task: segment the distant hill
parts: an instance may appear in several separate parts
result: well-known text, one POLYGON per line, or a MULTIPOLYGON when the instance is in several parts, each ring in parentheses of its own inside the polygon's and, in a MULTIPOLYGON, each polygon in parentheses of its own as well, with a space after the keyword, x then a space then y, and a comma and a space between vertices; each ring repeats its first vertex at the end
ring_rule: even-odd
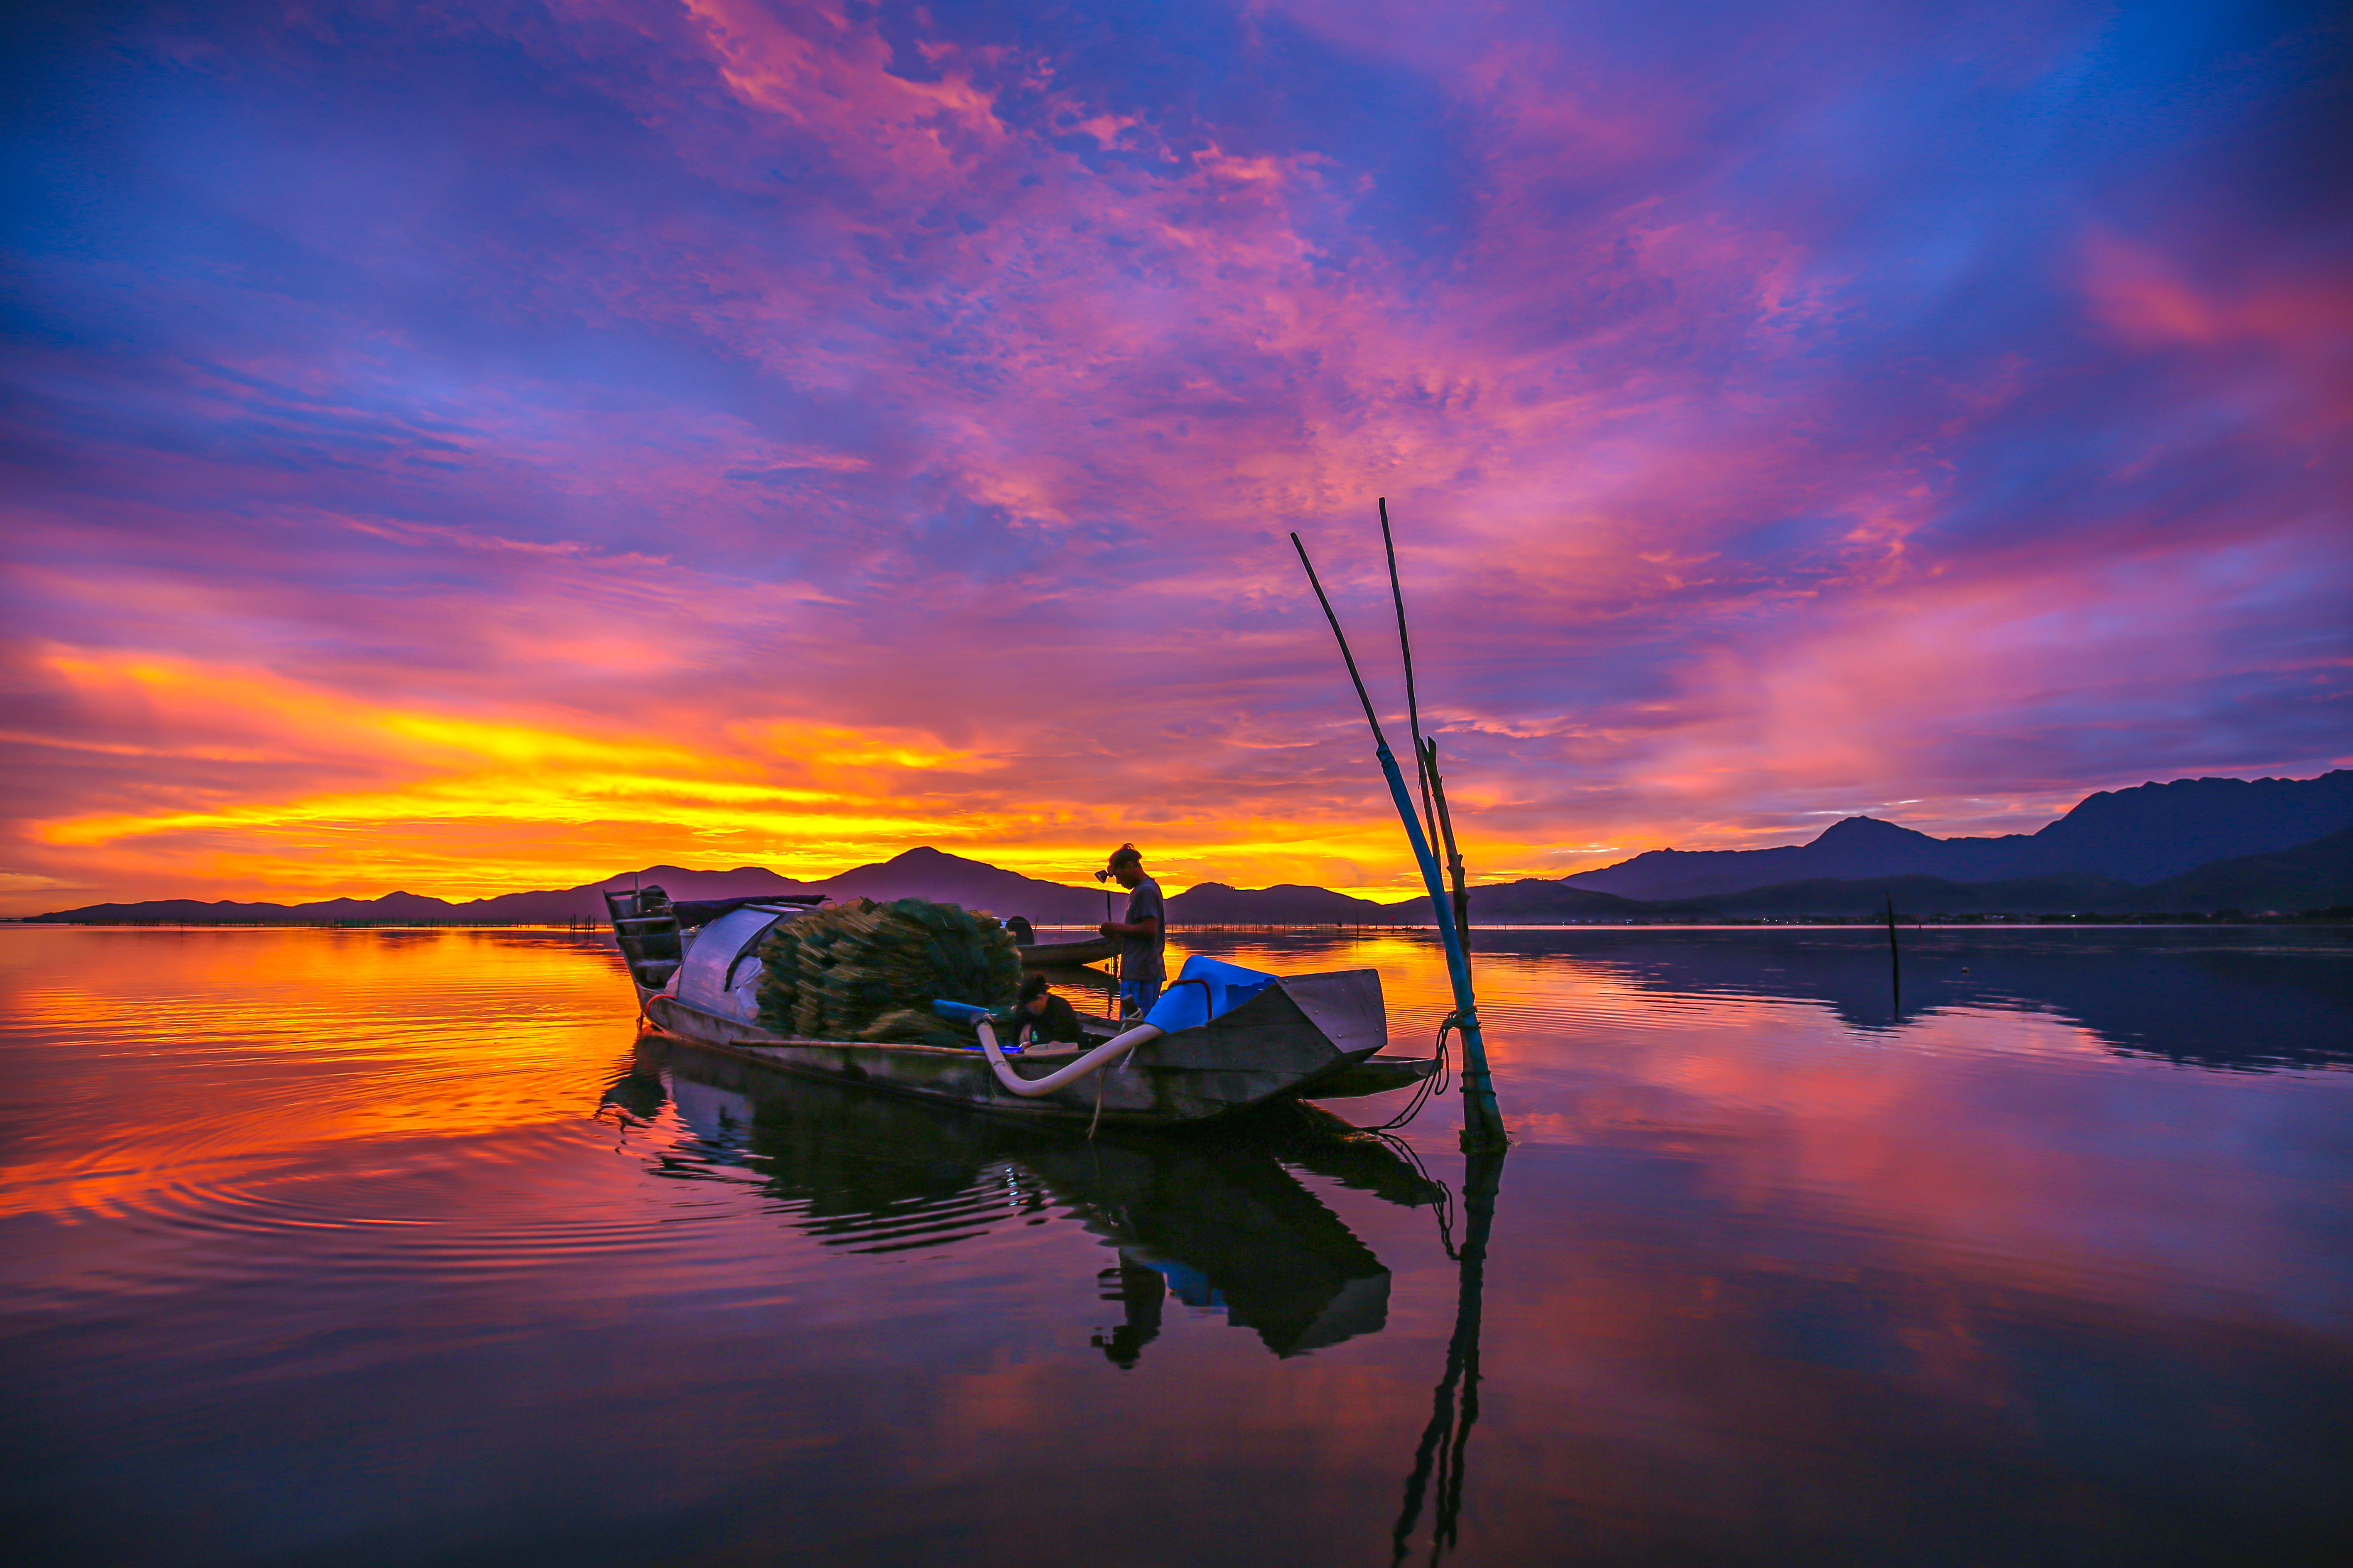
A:
POLYGON ((2113 913, 2214 912, 2226 910, 2285 912, 2353 905, 2353 829, 2346 829, 2286 850, 2217 860, 2174 878, 2142 885, 2090 873, 2064 873, 1967 883, 1918 875, 1849 879, 1799 879, 1705 898, 1635 906, 1651 914, 1746 916, 1800 915, 1867 915, 1883 910, 1891 898, 1899 913, 2113 913))
POLYGON ((2117 879, 2084 873, 1968 883, 1920 875, 1850 879, 1799 879, 1704 899, 1646 906, 1653 910, 1675 910, 1697 916, 1875 915, 1886 909, 1891 899, 1899 914, 2027 913, 2138 910, 2144 889, 2117 879))
POLYGON ((1167 900, 1167 919, 1172 925, 1263 924, 1377 924, 1409 923, 1429 919, 1427 898, 1394 904, 1384 904, 1311 886, 1283 884, 1259 889, 1240 889, 1222 883, 1202 883, 1167 900))
POLYGON ((1641 900, 1673 901, 1705 899, 1799 880, 1852 880, 1918 875, 1963 883, 2083 873, 2142 885, 2181 875, 2211 859, 2284 851, 2353 825, 2353 770, 2338 770, 2311 780, 2214 778, 2177 781, 2093 795, 2035 834, 1942 839, 1867 816, 1844 818, 1807 844, 1746 851, 1651 851, 1613 866, 1564 879, 1571 886, 1641 900))
MULTIPOLYGON (((1569 885, 1562 880, 1529 879, 1475 887, 1471 889, 1472 923, 1534 923, 1637 916, 1651 912, 1650 904, 1569 885)), ((1427 900, 1415 900, 1420 919, 1427 919, 1427 900)))
POLYGON ((1093 924, 1105 919, 1106 890, 1123 910, 1126 892, 1116 886, 1075 888, 1029 877, 925 847, 907 850, 885 862, 858 868, 807 889, 838 898, 864 897, 881 900, 916 896, 987 911, 1001 918, 1018 914, 1038 924, 1093 924))
POLYGON ((1865 816, 1836 822, 1808 844, 1746 851, 1651 850, 1618 865, 1563 879, 1567 886, 1651 900, 1688 900, 1789 882, 1916 875, 1967 880, 2004 875, 2016 858, 2008 839, 1945 840, 1865 816))
MULTIPOLYGON (((694 871, 672 866, 656 866, 574 889, 507 894, 452 906, 445 920, 490 923, 561 923, 605 920, 606 912, 599 888, 659 884, 674 899, 719 899, 754 895, 808 892, 813 886, 754 866, 713 872, 694 871)), ((301 919, 382 918, 386 917, 302 914, 301 919)), ((325 906, 298 906, 307 910, 325 906)))
POLYGON ((2216 860, 2139 891, 2146 910, 2272 910, 2288 911, 2353 905, 2353 828, 2326 836, 2290 850, 2216 860))
POLYGON ((470 918, 459 911, 474 906, 456 905, 436 898, 396 892, 364 901, 344 898, 292 907, 275 903, 172 900, 100 904, 27 917, 28 922, 88 923, 270 923, 349 920, 396 921, 448 921, 470 918))
MULTIPOLYGON (((2220 858, 2172 877, 2139 884, 2090 871, 1967 880, 1914 872, 1853 877, 1799 877, 1733 890, 1641 900, 1576 885, 1580 879, 1527 879, 1472 889, 1474 924, 1876 913, 1892 899, 1900 913, 2294 911, 2353 904, 2353 826, 2284 849, 2220 858)), ((564 924, 604 920, 600 888, 657 883, 681 900, 818 892, 839 898, 923 896, 1047 925, 1092 925, 1120 906, 1121 891, 1047 882, 924 847, 820 882, 801 882, 754 866, 711 873, 662 865, 572 889, 516 893, 460 903, 400 891, 372 900, 337 899, 304 904, 172 900, 93 905, 31 917, 53 923, 280 923, 325 922, 564 924)), ((1249 890, 1210 881, 1167 900, 1171 924, 1420 924, 1430 919, 1426 898, 1384 903, 1295 883, 1249 890)), ((1890 843, 1876 829, 1940 842, 1873 822, 1850 844, 1890 843)))
MULTIPOLYGON (((1314 887, 1291 884, 1245 890, 1209 881, 1168 900, 1168 916, 1172 925, 1259 924, 1427 924, 1432 917, 1426 894, 1389 902, 1378 902, 1314 887)), ((1471 889, 1473 923, 1539 923, 1558 921, 1646 914, 1651 905, 1567 886, 1557 881, 1529 879, 1511 883, 1482 886, 1471 889)))
POLYGON ((2147 884, 2179 876, 2210 861, 2287 850, 2353 826, 2353 768, 2308 780, 2205 778, 2094 794, 2031 837, 2037 858, 2027 869, 2038 872, 2081 869, 2147 884))
POLYGON ((818 892, 842 898, 860 896, 882 900, 909 896, 932 898, 1008 916, 1019 913, 1038 923, 1092 923, 1104 918, 1102 892, 1050 883, 924 847, 821 882, 802 882, 754 866, 709 873, 664 865, 620 874, 572 889, 512 893, 460 903, 399 891, 372 900, 337 899, 297 905, 177 900, 95 905, 30 917, 39 922, 297 923, 328 921, 561 924, 606 919, 600 889, 657 883, 676 899, 718 899, 754 895, 818 892))

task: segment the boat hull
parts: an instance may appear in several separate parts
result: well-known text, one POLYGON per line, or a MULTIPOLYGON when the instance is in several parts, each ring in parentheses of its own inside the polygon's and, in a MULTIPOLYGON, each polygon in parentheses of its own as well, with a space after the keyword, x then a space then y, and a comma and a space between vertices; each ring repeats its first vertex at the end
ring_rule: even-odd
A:
POLYGON ((1081 967, 1109 960, 1117 955, 1118 944, 1114 940, 1101 937, 1077 941, 1032 943, 1018 947, 1020 963, 1026 969, 1046 969, 1081 967))
POLYGON ((1311 1108, 1282 1108, 1219 1123, 1217 1131, 1107 1128, 1084 1143, 1062 1127, 1026 1123, 818 1082, 649 1034, 641 1041, 632 1073, 607 1094, 641 1120, 670 1103, 703 1142, 704 1156, 738 1162, 781 1217, 828 1246, 896 1247, 942 1218, 988 1225, 968 1206, 976 1183, 996 1192, 998 1223, 1018 1224, 1049 1199, 1113 1251, 1094 1281, 1078 1274, 1071 1282, 1108 1307, 1109 1321, 1093 1341, 1117 1365, 1131 1365, 1154 1340, 1172 1290, 1192 1307, 1222 1310, 1230 1324, 1253 1330, 1271 1353, 1286 1357, 1378 1331, 1386 1322, 1389 1274, 1379 1259, 1299 1178, 1305 1173, 1406 1209, 1431 1206, 1448 1194, 1389 1145, 1311 1108))
MULTIPOLYGON (((645 998, 646 1018, 658 1032, 691 1046, 800 1075, 902 1096, 955 1103, 1028 1121, 1101 1120, 1108 1124, 1166 1125, 1205 1121, 1285 1097, 1303 1097, 1376 1053, 1384 1042, 1366 1028, 1381 1013, 1377 973, 1362 972, 1287 978, 1199 1027, 1180 1030, 1138 1047, 1126 1061, 1039 1097, 1018 1096, 1004 1087, 980 1052, 912 1044, 809 1040, 777 1036, 660 993, 645 998)), ((1082 1047, 1033 1048, 1014 1059, 1015 1073, 1039 1079, 1082 1054, 1082 1047)))
POLYGON ((1433 1075, 1439 1065, 1437 1058, 1422 1058, 1374 1057, 1356 1062, 1319 1081, 1304 1098, 1324 1100, 1366 1097, 1409 1088, 1433 1075))

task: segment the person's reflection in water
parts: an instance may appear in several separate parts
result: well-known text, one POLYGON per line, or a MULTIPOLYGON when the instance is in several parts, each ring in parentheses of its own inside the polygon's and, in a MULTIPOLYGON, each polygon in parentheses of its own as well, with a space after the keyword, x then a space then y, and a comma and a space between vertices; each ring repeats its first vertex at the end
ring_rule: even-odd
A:
POLYGON ((1103 1350, 1107 1359, 1124 1371, 1136 1366, 1144 1348, 1160 1334, 1167 1282, 1158 1271, 1134 1261, 1123 1251, 1118 1266, 1100 1271, 1101 1300, 1123 1303, 1126 1321, 1108 1333, 1096 1333, 1090 1342, 1103 1350))

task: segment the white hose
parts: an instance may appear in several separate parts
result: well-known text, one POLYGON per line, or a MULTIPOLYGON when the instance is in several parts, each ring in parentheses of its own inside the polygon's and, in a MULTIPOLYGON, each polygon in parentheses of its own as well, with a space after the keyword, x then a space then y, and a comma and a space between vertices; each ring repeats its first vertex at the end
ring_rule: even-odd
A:
POLYGON ((1028 1098, 1039 1098, 1105 1067, 1136 1047, 1164 1036, 1166 1030, 1144 1023, 1118 1036, 1070 1064, 1039 1079, 1027 1079, 1015 1073, 1000 1047, 988 1020, 976 1020, 976 1026, 987 1056, 999 1081, 1013 1094, 1028 1098))

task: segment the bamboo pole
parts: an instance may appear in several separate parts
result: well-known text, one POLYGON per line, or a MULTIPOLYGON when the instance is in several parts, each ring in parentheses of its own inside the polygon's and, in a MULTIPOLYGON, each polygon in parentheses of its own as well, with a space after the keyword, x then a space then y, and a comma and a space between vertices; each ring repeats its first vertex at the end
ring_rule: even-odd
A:
POLYGON ((1425 835, 1434 846, 1439 840, 1439 826, 1433 805, 1433 785, 1419 721, 1418 698, 1411 650, 1397 561, 1385 498, 1377 500, 1383 540, 1396 615, 1408 701, 1410 735, 1417 760, 1425 835))
POLYGON ((1461 1089, 1466 1111, 1461 1141, 1466 1150, 1501 1147, 1508 1142, 1487 1062, 1464 944, 1453 921, 1447 892, 1433 849, 1423 834, 1414 803, 1374 710, 1344 632, 1297 532, 1290 537, 1334 634, 1376 742, 1376 752, 1424 880, 1445 952, 1455 1005, 1452 1024, 1461 1037, 1464 1061, 1461 1089))
POLYGON ((1427 763, 1425 771, 1436 798, 1437 812, 1451 877, 1455 921, 1461 937, 1467 967, 1470 922, 1470 900, 1465 879, 1464 866, 1452 830, 1443 790, 1442 777, 1438 767, 1438 752, 1435 740, 1427 742, 1427 763))

